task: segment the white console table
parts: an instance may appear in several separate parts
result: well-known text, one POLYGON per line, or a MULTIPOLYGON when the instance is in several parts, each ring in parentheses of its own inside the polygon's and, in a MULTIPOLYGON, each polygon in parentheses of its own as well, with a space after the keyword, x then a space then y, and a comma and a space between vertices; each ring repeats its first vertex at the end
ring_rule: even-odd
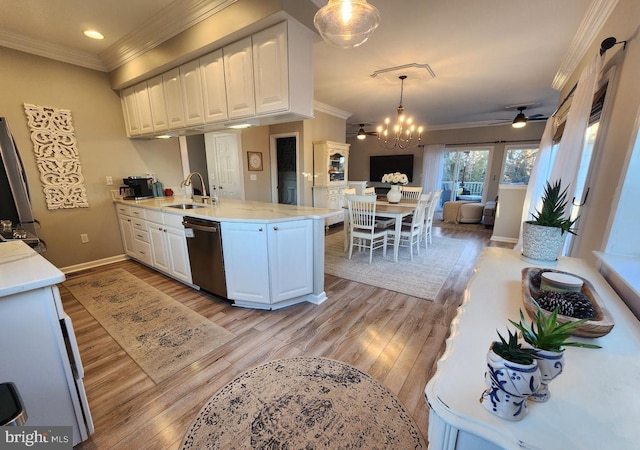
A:
POLYGON ((537 265, 523 261, 517 251, 493 247, 485 250, 475 270, 475 274, 465 292, 465 297, 451 326, 451 334, 446 344, 446 349, 437 366, 437 372, 425 387, 425 395, 430 408, 428 441, 430 449, 559 449, 637 449, 640 445, 640 435, 637 424, 640 414, 640 323, 592 265, 583 260, 572 258, 561 258, 557 265, 549 268, 575 273, 590 281, 614 318, 615 326, 607 336, 584 341, 597 343, 602 349, 589 349, 569 347, 565 350, 565 367, 563 373, 550 383, 551 399, 545 403, 530 402, 528 415, 518 422, 505 421, 485 410, 479 401, 484 385, 485 359, 490 343, 498 338, 496 330, 505 335, 509 319, 519 321, 519 310, 522 306, 521 269, 537 265))

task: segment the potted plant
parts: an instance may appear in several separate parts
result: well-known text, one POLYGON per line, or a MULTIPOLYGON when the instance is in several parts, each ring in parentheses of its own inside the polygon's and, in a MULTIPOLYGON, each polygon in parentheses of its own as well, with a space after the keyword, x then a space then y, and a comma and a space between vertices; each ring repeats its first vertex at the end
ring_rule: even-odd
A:
POLYGON ((479 400, 487 410, 504 419, 515 421, 521 420, 527 414, 527 398, 539 388, 540 382, 540 373, 537 366, 537 361, 534 357, 535 350, 531 348, 523 348, 518 339, 517 332, 508 331, 508 341, 498 332, 500 340, 492 343, 487 354, 487 370, 485 374, 485 382, 486 388, 479 400))
POLYGON ((573 341, 569 341, 572 331, 588 319, 560 324, 557 319, 558 315, 558 307, 549 315, 544 314, 539 306, 530 325, 526 320, 521 309, 519 323, 509 320, 521 333, 526 343, 533 347, 534 355, 537 361, 541 376, 541 383, 539 388, 531 395, 531 399, 538 402, 545 402, 549 399, 550 393, 548 387, 549 382, 555 378, 562 372, 564 364, 564 347, 570 346, 588 348, 601 348, 598 345, 573 341))
POLYGON ((552 184, 547 181, 542 199, 542 208, 532 215, 533 220, 523 222, 523 256, 530 259, 551 262, 555 262, 562 251, 567 233, 576 234, 572 228, 577 219, 566 218, 567 210, 567 187, 562 191, 561 184, 561 179, 552 184))

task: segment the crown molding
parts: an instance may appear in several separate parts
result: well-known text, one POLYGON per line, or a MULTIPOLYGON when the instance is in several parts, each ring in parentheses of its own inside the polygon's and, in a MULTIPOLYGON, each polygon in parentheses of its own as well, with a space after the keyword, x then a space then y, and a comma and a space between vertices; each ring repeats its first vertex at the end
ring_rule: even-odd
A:
POLYGON ((154 48, 171 38, 226 8, 239 0, 182 0, 172 2, 131 33, 126 35, 107 49, 100 53, 100 57, 109 71, 113 70, 154 48))
POLYGON ((67 47, 54 44, 39 40, 32 39, 27 37, 0 30, 0 46, 1 46, 28 53, 95 70, 106 72, 108 70, 101 59, 91 54, 73 50, 67 47))
POLYGON ((557 90, 562 90, 584 56, 613 10, 617 4, 619 0, 592 0, 590 7, 582 21, 570 45, 567 53, 556 74, 552 83, 552 87, 557 90))
POLYGON ((351 113, 323 103, 316 100, 314 103, 314 110, 334 116, 338 118, 346 120, 348 118, 353 114, 351 113))

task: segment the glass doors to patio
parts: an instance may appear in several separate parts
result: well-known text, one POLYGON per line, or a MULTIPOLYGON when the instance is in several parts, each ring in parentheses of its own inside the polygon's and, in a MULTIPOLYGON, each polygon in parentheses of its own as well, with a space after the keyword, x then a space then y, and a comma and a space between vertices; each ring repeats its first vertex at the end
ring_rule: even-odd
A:
POLYGON ((484 188, 486 182, 487 170, 491 148, 458 148, 456 149, 449 149, 444 153, 442 196, 442 204, 447 201, 462 200, 480 202, 483 200, 484 188))

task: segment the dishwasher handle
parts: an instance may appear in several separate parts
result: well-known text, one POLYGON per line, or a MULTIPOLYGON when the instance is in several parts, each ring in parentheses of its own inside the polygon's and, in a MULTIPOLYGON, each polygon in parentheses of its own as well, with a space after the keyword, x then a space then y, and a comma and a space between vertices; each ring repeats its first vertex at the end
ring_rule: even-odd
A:
POLYGON ((218 233, 219 229, 218 225, 207 226, 197 225, 192 223, 186 222, 183 221, 182 223, 185 228, 190 228, 195 230, 213 233, 218 233))

